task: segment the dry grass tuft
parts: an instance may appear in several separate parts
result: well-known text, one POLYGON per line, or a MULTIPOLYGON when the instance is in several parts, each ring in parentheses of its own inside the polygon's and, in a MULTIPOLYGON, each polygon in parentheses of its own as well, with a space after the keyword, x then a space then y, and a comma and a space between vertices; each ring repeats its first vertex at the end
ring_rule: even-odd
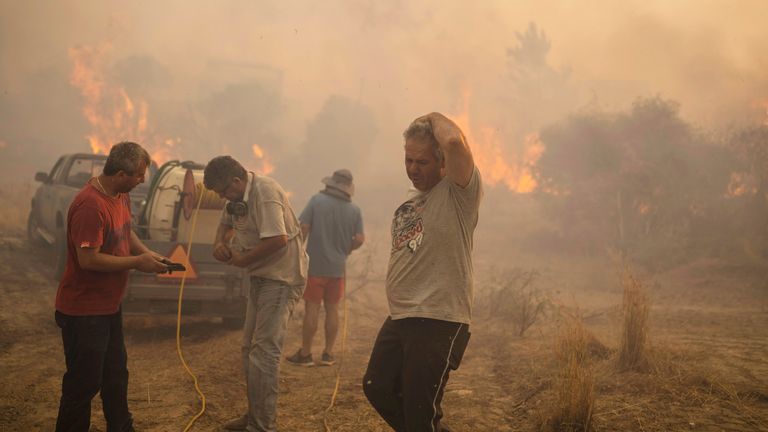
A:
POLYGON ((641 283, 626 270, 622 281, 623 287, 623 325, 619 349, 618 364, 619 369, 623 371, 633 370, 638 371, 647 370, 649 364, 646 349, 648 318, 650 307, 650 303, 641 283))
POLYGON ((592 421, 595 399, 593 373, 589 363, 590 357, 590 347, 596 340, 592 334, 587 331, 579 320, 573 320, 571 324, 560 336, 556 349, 556 356, 561 369, 556 384, 556 398, 549 417, 542 424, 541 431, 570 432, 587 432, 592 430, 592 421))

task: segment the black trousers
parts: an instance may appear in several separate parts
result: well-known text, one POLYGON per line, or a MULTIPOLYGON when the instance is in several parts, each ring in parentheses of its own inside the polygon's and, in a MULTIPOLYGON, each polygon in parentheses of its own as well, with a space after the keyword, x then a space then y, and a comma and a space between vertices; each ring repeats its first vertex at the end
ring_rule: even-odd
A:
POLYGON ((368 400, 386 422, 397 432, 436 432, 445 430, 440 423, 442 416, 441 402, 450 371, 459 367, 470 336, 468 325, 454 322, 423 318, 409 318, 394 320, 387 318, 380 330, 373 348, 366 373, 363 380, 363 389, 368 400))
POLYGON ((62 390, 56 426, 56 432, 87 432, 90 426, 91 402, 94 396, 100 391, 108 432, 117 432, 132 431, 132 417, 128 409, 127 398, 128 377, 127 362, 127 355, 124 342, 121 311, 111 315, 87 316, 72 316, 56 311, 55 317, 57 325, 61 328, 66 364, 66 372, 63 377, 62 390))

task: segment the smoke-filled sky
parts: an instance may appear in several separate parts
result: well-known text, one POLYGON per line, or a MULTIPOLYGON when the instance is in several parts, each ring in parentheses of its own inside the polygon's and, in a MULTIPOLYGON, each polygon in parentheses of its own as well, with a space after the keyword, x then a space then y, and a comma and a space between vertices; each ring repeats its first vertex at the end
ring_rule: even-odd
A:
MULTIPOLYGON (((253 156, 253 144, 265 151, 274 172, 300 199, 320 187, 319 177, 345 165, 357 175, 359 191, 404 190, 408 185, 401 163, 401 132, 412 118, 432 110, 468 117, 473 129, 494 130, 511 167, 525 158, 524 136, 581 108, 624 109, 637 97, 658 95, 680 102, 684 118, 707 129, 763 117, 768 96, 768 34, 764 21, 768 7, 765 1, 666 0, 611 1, 377 1, 216 1, 111 2, 97 1, 2 1, 0 20, 0 170, 6 178, 47 170, 59 152, 90 151, 86 136, 94 133, 94 125, 84 118, 85 92, 71 83, 77 56, 91 52, 91 67, 103 74, 103 84, 112 90, 122 88, 134 104, 146 110, 147 128, 137 139, 166 157, 204 161, 224 151, 257 169, 265 162, 253 156)), ((114 114, 109 99, 97 104, 104 118, 114 114)))

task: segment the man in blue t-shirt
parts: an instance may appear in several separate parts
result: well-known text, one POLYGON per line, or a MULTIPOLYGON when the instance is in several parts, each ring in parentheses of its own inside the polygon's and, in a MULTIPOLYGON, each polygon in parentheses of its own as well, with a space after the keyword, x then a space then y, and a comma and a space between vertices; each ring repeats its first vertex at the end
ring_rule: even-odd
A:
POLYGON ((304 292, 305 308, 302 335, 302 347, 293 355, 286 358, 289 363, 302 366, 310 366, 314 365, 311 353, 312 341, 317 329, 320 305, 324 304, 326 314, 325 323, 325 348, 318 362, 319 365, 331 365, 336 363, 332 353, 338 330, 338 305, 344 293, 345 267, 347 256, 364 243, 363 225, 360 208, 350 201, 354 191, 353 177, 349 170, 341 169, 334 172, 332 176, 323 178, 322 183, 326 184, 326 188, 312 197, 300 216, 301 228, 306 239, 308 235, 307 252, 310 258, 307 286, 304 292))

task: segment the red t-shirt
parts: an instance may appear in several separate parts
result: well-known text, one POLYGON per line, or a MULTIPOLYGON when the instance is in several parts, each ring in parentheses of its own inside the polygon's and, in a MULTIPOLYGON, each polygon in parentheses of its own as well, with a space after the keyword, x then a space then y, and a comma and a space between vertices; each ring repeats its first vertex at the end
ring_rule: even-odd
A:
POLYGON ((87 185, 77 194, 69 208, 67 220, 67 263, 57 293, 55 305, 57 310, 68 315, 104 315, 116 313, 124 295, 127 283, 128 271, 99 272, 81 268, 77 257, 76 248, 96 248, 99 252, 116 256, 130 256, 131 217, 129 195, 122 193, 113 198, 103 194, 90 184, 87 185))

